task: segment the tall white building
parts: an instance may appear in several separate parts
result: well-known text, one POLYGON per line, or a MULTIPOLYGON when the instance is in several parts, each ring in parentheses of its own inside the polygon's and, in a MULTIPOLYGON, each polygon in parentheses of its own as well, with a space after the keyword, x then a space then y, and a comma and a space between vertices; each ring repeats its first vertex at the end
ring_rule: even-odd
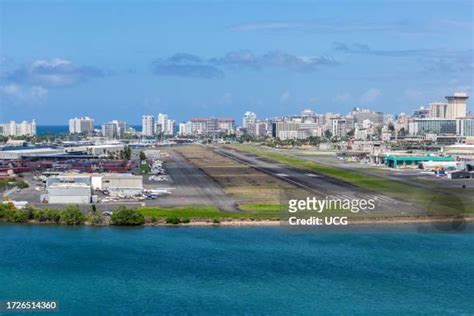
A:
POLYGON ((191 121, 189 121, 185 123, 180 123, 179 126, 179 135, 184 136, 192 135, 193 133, 192 129, 192 125, 191 121))
POLYGON ((160 125, 159 131, 164 133, 167 134, 168 130, 168 115, 166 114, 159 113, 157 119, 157 125, 160 125))
POLYGON ((467 93, 459 92, 455 92, 453 96, 446 96, 446 98, 448 102, 446 110, 446 118, 449 119, 463 118, 466 117, 467 113, 467 100, 468 98, 467 93))
POLYGON ((242 126, 242 127, 246 129, 249 129, 255 125, 257 118, 256 114, 253 112, 248 111, 246 112, 245 113, 243 117, 242 126))
POLYGON ((32 136, 36 135, 36 124, 34 118, 30 123, 26 121, 23 121, 19 123, 14 122, 16 121, 11 121, 8 123, 0 124, 0 135, 5 136, 32 136))
MULTIPOLYGON (((333 136, 342 137, 346 136, 346 119, 342 118, 332 118, 331 121, 331 131, 333 136)), ((366 122, 367 120, 370 124, 371 121, 367 119, 366 122)))
POLYGON ((155 121, 153 116, 151 115, 143 115, 142 118, 142 135, 145 136, 154 136, 155 132, 155 121))
POLYGON ((91 118, 86 116, 87 117, 74 118, 69 120, 69 130, 70 134, 90 134, 93 132, 94 128, 94 119, 91 118))
POLYGON ((121 137, 122 136, 128 131, 129 127, 128 123, 123 121, 117 120, 113 120, 109 123, 115 124, 117 129, 117 135, 121 137))
POLYGON ((119 134, 118 131, 118 125, 113 122, 108 122, 110 123, 105 123, 101 125, 102 136, 106 137, 108 139, 113 139, 117 138, 119 134))
POLYGON ((446 113, 448 104, 444 102, 432 102, 434 103, 430 103, 430 113, 432 118, 446 118, 446 113))
POLYGON ((163 133, 166 135, 173 135, 175 130, 175 124, 176 124, 174 120, 169 119, 168 115, 166 114, 159 113, 157 117, 156 127, 155 132, 158 133, 163 133))

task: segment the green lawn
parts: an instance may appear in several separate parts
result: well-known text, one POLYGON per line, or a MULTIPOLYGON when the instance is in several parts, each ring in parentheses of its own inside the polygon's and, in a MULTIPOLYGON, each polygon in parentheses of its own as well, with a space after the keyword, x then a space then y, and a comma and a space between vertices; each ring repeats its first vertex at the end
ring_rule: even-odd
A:
POLYGON ((272 212, 276 213, 280 212, 281 209, 279 204, 243 204, 238 207, 243 211, 250 212, 272 212))
POLYGON ((237 213, 223 212, 212 206, 185 206, 181 207, 168 208, 156 207, 150 207, 140 208, 139 212, 148 218, 153 218, 151 217, 160 218, 174 217, 183 218, 206 219, 249 219, 253 218, 257 219, 274 218, 278 218, 280 214, 277 212, 249 211, 237 213))
MULTIPOLYGON (((403 200, 423 209, 429 209, 432 214, 438 214, 443 215, 455 213, 459 214, 459 206, 463 201, 445 191, 437 192, 409 185, 401 182, 390 180, 380 177, 360 173, 353 171, 332 166, 318 164, 314 162, 299 158, 288 156, 284 154, 271 151, 251 145, 232 145, 235 149, 247 152, 276 161, 280 163, 288 165, 308 171, 328 176, 350 183, 359 187, 383 194, 387 196, 403 200)), ((464 203, 465 212, 472 212, 472 208, 464 203)))

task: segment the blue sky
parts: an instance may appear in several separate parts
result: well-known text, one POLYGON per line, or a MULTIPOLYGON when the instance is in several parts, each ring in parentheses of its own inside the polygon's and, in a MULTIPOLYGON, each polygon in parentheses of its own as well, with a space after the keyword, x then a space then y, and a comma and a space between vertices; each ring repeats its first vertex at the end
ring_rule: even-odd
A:
POLYGON ((233 117, 240 120, 244 111, 253 110, 262 118, 297 113, 306 108, 321 112, 348 112, 354 105, 391 113, 410 112, 415 108, 443 98, 454 91, 466 91, 472 95, 473 85, 474 2, 470 0, 400 0, 318 1, 310 2, 288 1, 212 1, 0 1, 0 121, 19 120, 35 118, 39 124, 66 124, 68 118, 83 115, 93 116, 98 123, 114 119, 138 123, 142 115, 163 112, 180 121, 199 116, 233 117))

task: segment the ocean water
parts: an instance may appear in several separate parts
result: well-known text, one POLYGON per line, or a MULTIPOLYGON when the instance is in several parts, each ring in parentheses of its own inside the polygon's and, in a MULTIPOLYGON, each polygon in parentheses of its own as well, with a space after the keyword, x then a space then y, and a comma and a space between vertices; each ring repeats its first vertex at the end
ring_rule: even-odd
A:
POLYGON ((316 315, 381 314, 472 315, 474 311, 474 234, 417 233, 410 231, 325 233, 319 234, 285 232, 278 228, 107 228, 27 225, 0 225, 0 300, 43 299, 60 301, 60 314, 78 315, 95 314, 147 315, 160 314, 224 314, 228 315, 255 314, 316 315))
POLYGON ((69 126, 67 125, 38 125, 37 128, 37 135, 46 135, 61 134, 65 134, 69 132, 69 126))
MULTIPOLYGON (((37 134, 40 135, 46 135, 63 134, 67 134, 69 131, 69 126, 67 125, 38 125, 37 128, 37 134)), ((141 126, 139 125, 131 125, 131 127, 138 131, 141 131, 141 126)), ((99 125, 94 127, 98 129, 102 127, 99 125)))

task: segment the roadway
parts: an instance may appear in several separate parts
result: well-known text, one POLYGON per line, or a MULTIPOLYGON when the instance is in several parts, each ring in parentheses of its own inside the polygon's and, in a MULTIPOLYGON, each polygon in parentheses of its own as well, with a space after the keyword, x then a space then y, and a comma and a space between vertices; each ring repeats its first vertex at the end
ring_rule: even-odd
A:
POLYGON ((251 154, 223 147, 213 147, 214 151, 223 156, 252 167, 260 171, 287 182, 320 198, 339 199, 347 199, 351 200, 358 199, 374 199, 377 206, 374 212, 409 214, 423 214, 427 212, 415 207, 406 202, 398 200, 364 189, 343 181, 317 173, 310 172, 286 165, 282 164, 251 154))

